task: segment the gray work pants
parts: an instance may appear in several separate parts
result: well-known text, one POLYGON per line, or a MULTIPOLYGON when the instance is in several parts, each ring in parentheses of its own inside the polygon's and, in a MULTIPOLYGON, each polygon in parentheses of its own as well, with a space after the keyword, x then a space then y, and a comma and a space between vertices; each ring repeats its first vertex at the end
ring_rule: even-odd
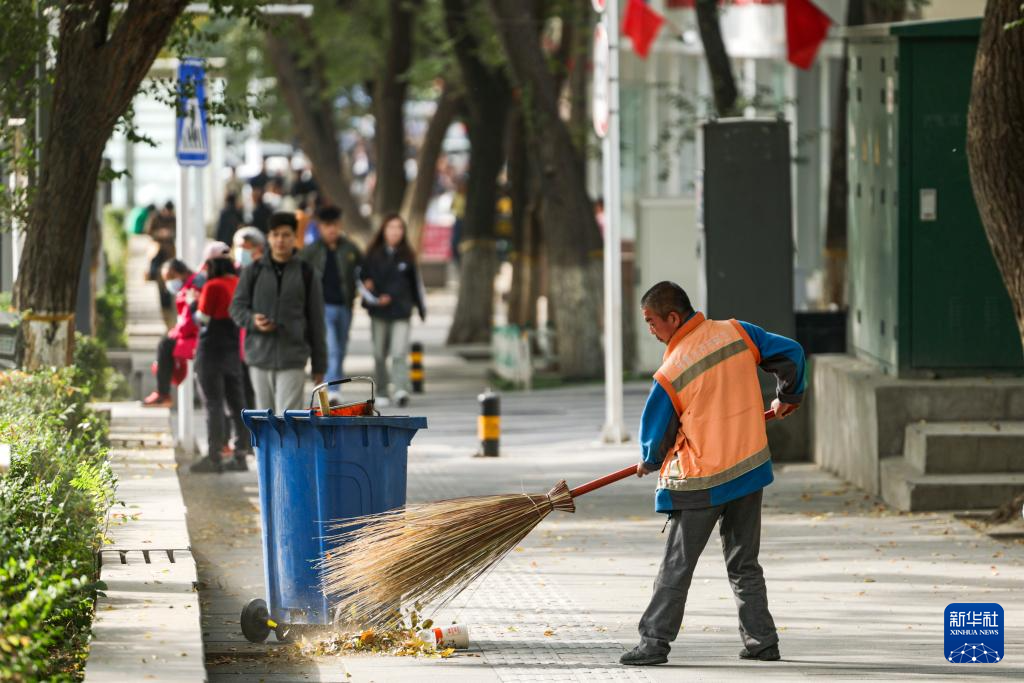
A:
POLYGON ((676 511, 672 513, 663 561, 654 585, 653 596, 638 626, 644 652, 667 654, 681 627, 687 595, 696 564, 711 534, 716 522, 720 521, 720 531, 727 571, 739 612, 739 631, 744 645, 750 652, 758 652, 779 642, 774 622, 768 608, 765 581, 758 560, 760 538, 762 489, 741 498, 722 505, 693 510, 676 511))
POLYGON ((249 366, 249 372, 255 396, 255 408, 262 410, 269 409, 273 410, 275 414, 282 415, 285 410, 305 408, 303 397, 306 373, 304 369, 300 368, 275 370, 249 366))

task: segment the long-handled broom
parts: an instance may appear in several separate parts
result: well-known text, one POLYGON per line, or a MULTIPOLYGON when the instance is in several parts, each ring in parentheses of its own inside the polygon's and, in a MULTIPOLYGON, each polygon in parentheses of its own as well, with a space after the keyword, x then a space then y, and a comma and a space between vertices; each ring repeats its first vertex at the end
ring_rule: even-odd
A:
MULTIPOLYGON (((327 538, 336 550, 327 553, 320 563, 323 591, 334 600, 339 620, 366 626, 385 625, 396 618, 394 607, 405 597, 439 608, 450 602, 470 584, 504 557, 553 510, 575 512, 575 498, 636 474, 635 464, 572 489, 562 480, 546 494, 509 494, 469 497, 411 505, 383 513, 336 522, 331 528, 340 532, 327 538)), ((769 410, 766 419, 774 416, 769 410)))

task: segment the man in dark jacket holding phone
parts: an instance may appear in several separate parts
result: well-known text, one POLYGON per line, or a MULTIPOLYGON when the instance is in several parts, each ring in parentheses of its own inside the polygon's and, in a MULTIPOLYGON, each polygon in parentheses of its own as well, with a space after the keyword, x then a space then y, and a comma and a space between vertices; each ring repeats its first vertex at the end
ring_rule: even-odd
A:
POLYGON ((246 330, 245 353, 255 393, 256 409, 272 409, 279 415, 285 410, 302 408, 306 362, 311 361, 314 385, 322 382, 326 367, 326 334, 322 288, 313 268, 299 258, 296 248, 297 219, 292 212, 277 212, 270 217, 267 236, 270 249, 268 255, 243 269, 230 309, 231 317, 239 327, 246 330))

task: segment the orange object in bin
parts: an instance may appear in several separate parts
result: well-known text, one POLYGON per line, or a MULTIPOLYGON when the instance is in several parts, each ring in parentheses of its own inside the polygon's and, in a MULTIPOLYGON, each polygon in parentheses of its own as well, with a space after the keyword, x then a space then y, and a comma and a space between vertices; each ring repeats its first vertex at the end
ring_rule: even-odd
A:
POLYGON ((375 385, 372 377, 362 376, 334 380, 317 385, 314 389, 311 397, 310 408, 314 416, 323 416, 326 412, 327 416, 378 416, 379 412, 375 408, 375 385), (354 380, 361 380, 369 382, 371 396, 368 400, 332 405, 330 403, 328 392, 328 387, 349 383, 354 380))

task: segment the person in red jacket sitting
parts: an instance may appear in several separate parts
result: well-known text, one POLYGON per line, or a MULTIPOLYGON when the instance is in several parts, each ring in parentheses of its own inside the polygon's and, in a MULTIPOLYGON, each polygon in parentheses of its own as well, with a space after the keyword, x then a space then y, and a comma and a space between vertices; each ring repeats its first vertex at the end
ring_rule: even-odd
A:
POLYGON ((199 333, 199 329, 193 319, 189 301, 190 291, 198 291, 197 275, 183 261, 176 259, 171 259, 164 262, 161 268, 161 276, 167 291, 175 297, 177 319, 175 324, 157 345, 157 389, 143 400, 143 405, 149 407, 165 407, 172 405, 171 390, 171 380, 176 362, 186 362, 194 357, 199 333))

